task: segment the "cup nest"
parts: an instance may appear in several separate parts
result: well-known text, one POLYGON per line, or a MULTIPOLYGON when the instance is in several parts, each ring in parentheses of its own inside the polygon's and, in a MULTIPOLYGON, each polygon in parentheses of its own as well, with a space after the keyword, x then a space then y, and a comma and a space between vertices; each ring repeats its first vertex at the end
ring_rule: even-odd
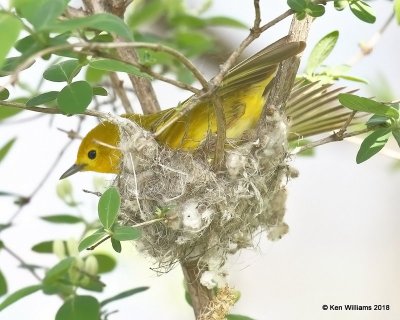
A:
POLYGON ((150 134, 140 129, 137 125, 126 122, 120 126, 121 137, 120 148, 123 154, 120 174, 115 181, 121 195, 121 218, 124 223, 132 226, 161 217, 166 219, 142 227, 142 236, 137 242, 138 249, 155 258, 161 271, 168 270, 177 262, 197 259, 210 270, 217 269, 223 265, 228 255, 236 252, 242 248, 253 246, 253 237, 261 231, 266 231, 269 239, 274 240, 280 239, 288 231, 288 227, 283 221, 285 211, 286 193, 285 185, 291 172, 288 162, 286 117, 273 109, 267 118, 266 124, 254 135, 248 133, 248 139, 236 143, 225 151, 225 169, 217 171, 213 169, 209 154, 203 152, 189 153, 169 149, 157 143, 150 134))

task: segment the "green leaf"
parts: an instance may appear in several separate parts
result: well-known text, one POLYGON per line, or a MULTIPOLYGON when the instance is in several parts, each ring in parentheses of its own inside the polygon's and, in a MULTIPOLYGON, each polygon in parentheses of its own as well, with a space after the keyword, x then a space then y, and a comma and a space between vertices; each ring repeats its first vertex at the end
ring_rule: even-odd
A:
POLYGON ((56 215, 44 216, 40 217, 42 220, 53 223, 69 224, 73 224, 83 222, 82 218, 73 215, 63 214, 59 214, 61 215, 56 215))
POLYGON ((398 24, 400 25, 400 0, 394 0, 394 10, 396 18, 398 24))
POLYGON ((339 94, 338 98, 340 103, 346 107, 352 110, 357 111, 361 111, 371 113, 378 115, 384 116, 395 119, 399 119, 399 111, 393 107, 374 101, 370 99, 351 94, 339 94))
MULTIPOLYGON (((31 250, 38 253, 53 253, 53 241, 51 240, 49 241, 44 241, 34 245, 35 246, 32 246, 31 250)), ((65 240, 64 243, 65 245, 65 240)))
POLYGON ((306 0, 287 0, 287 3, 288 5, 293 11, 298 12, 302 12, 306 9, 307 5, 306 0))
POLYGON ((111 72, 122 72, 135 75, 139 77, 143 77, 148 79, 152 79, 152 77, 145 73, 140 71, 139 69, 130 64, 120 61, 111 59, 99 58, 97 59, 93 59, 89 62, 89 66, 92 68, 111 72))
POLYGON ((118 190, 114 187, 111 187, 103 193, 99 200, 98 207, 98 213, 100 221, 106 230, 111 228, 116 220, 117 216, 119 212, 121 200, 118 190))
POLYGON ((43 77, 47 80, 55 82, 71 82, 74 77, 80 72, 81 68, 79 61, 74 59, 75 60, 67 60, 57 64, 51 66, 43 73, 43 77))
POLYGON ((385 128, 383 129, 379 129, 373 132, 368 136, 364 140, 361 144, 358 152, 356 158, 356 162, 359 164, 367 160, 376 154, 384 147, 388 140, 391 130, 385 128))
POLYGON ((373 23, 377 20, 374 13, 369 5, 363 1, 357 0, 351 0, 349 3, 350 8, 352 12, 356 17, 365 22, 369 23, 373 23))
POLYGON ((138 293, 145 291, 149 289, 149 287, 139 287, 137 288, 131 289, 120 293, 114 296, 104 300, 100 303, 100 306, 103 307, 107 304, 114 301, 126 298, 138 293))
POLYGON ((181 31, 176 34, 175 39, 179 47, 185 48, 187 56, 195 56, 200 55, 206 52, 212 51, 215 47, 215 44, 212 38, 208 35, 198 32, 191 32, 181 31))
POLYGON ((113 229, 113 233, 112 238, 119 241, 135 240, 139 238, 141 234, 140 230, 137 228, 132 227, 128 226, 115 225, 113 229))
MULTIPOLYGON (((10 57, 5 59, 0 70, 0 77, 2 77, 10 75, 14 72, 16 68, 20 66, 20 64, 24 62, 25 61, 24 57, 20 56, 18 57, 10 57)), ((24 65, 24 67, 21 71, 27 69, 35 63, 33 62, 32 62, 28 65, 24 65)))
POLYGON ((108 235, 104 228, 100 228, 92 234, 83 239, 79 244, 78 248, 80 252, 81 251, 95 244, 108 235))
POLYGON ((93 67, 88 67, 86 70, 85 76, 85 80, 91 83, 98 83, 102 80, 104 76, 108 74, 108 72, 103 70, 97 69, 91 68, 93 67))
POLYGON ((396 129, 392 131, 392 134, 398 144, 399 148, 400 146, 400 129, 396 129))
POLYGON ((0 100, 0 122, 8 118, 16 115, 22 111, 24 110, 20 109, 19 109, 6 106, 2 106, 0 100))
POLYGON ((8 89, 0 86, 0 100, 5 100, 9 98, 9 93, 8 89))
POLYGON ((1 296, 7 293, 8 287, 7 289, 7 284, 6 279, 4 275, 1 271, 0 269, 0 296, 1 296))
POLYGON ((55 320, 100 320, 100 305, 96 298, 89 296, 85 296, 75 296, 72 298, 65 301, 56 314, 55 320))
POLYGON ((89 282, 83 281, 83 283, 79 283, 79 287, 84 289, 87 290, 97 292, 102 292, 104 289, 106 285, 102 282, 100 281, 98 277, 93 277, 93 276, 89 278, 89 282))
POLYGON ((0 311, 4 310, 5 308, 14 303, 25 297, 38 291, 42 289, 42 285, 32 285, 34 286, 29 286, 21 289, 15 292, 10 295, 0 303, 0 311))
POLYGON ((0 163, 3 160, 8 153, 12 147, 16 140, 16 138, 13 138, 7 142, 4 146, 0 147, 0 163))
POLYGON ((129 41, 134 41, 132 33, 128 26, 125 24, 123 20, 116 16, 108 13, 101 13, 85 17, 66 20, 54 24, 49 28, 54 32, 63 32, 85 28, 89 28, 107 32, 114 33, 129 41))
POLYGON ((160 0, 151 0, 153 1, 137 2, 137 3, 132 14, 128 18, 128 22, 129 26, 133 29, 137 28, 140 25, 151 20, 153 20, 164 13, 163 5, 160 0))
POLYGON ((0 49, 0 68, 1 68, 9 51, 14 45, 17 39, 22 28, 21 22, 14 16, 10 13, 0 12, 0 30, 2 30, 1 34, 0 49))
POLYGON ((115 252, 120 253, 121 253, 122 249, 122 247, 120 241, 116 240, 112 238, 111 239, 111 243, 113 248, 115 252))
POLYGON ((48 103, 53 101, 56 100, 57 97, 59 92, 57 91, 50 91, 45 93, 44 93, 32 98, 26 102, 26 105, 29 107, 48 104, 48 103))
POLYGON ((58 279, 62 277, 68 273, 68 271, 75 262, 75 257, 69 257, 62 260, 46 272, 46 274, 43 280, 43 284, 50 284, 54 282, 60 280, 58 279))
POLYGON ((308 4, 305 12, 309 15, 313 17, 318 17, 322 16, 325 12, 325 8, 323 5, 319 4, 314 4, 312 2, 308 3, 308 4))
POLYGON ((192 299, 187 289, 185 287, 185 299, 188 304, 192 307, 193 307, 192 299))
MULTIPOLYGON (((299 139, 297 140, 296 140, 289 142, 289 145, 290 149, 293 149, 301 147, 309 144, 310 142, 309 140, 305 139, 299 139)), ((307 149, 299 153, 297 154, 301 156, 311 157, 315 155, 315 149, 313 148, 309 148, 311 149, 307 149)))
POLYGON ((382 127, 389 127, 390 125, 390 121, 388 117, 384 116, 376 115, 371 116, 366 123, 367 127, 381 126, 382 127))
POLYGON ((227 320, 253 320, 255 319, 246 316, 233 314, 231 314, 226 317, 227 320))
POLYGON ((98 273, 105 273, 110 272, 115 269, 116 265, 116 261, 115 258, 109 255, 105 254, 100 254, 96 253, 92 255, 97 259, 98 265, 98 273))
POLYGON ((66 85, 59 93, 57 99, 58 106, 60 110, 66 114, 78 114, 82 113, 86 110, 89 105, 91 101, 93 96, 93 92, 92 88, 88 82, 84 81, 79 81, 66 85))
POLYGON ((213 17, 205 19, 206 25, 215 26, 222 26, 238 28, 244 29, 248 29, 248 26, 240 21, 229 17, 223 16, 215 16, 217 17, 213 17))
POLYGON ((63 0, 14 0, 13 3, 16 8, 22 15, 25 18, 38 30, 42 30, 58 18, 64 11, 69 1, 63 0))
POLYGON ((322 38, 314 47, 309 57, 306 68, 306 73, 311 74, 322 64, 332 51, 336 44, 339 36, 339 31, 333 31, 322 38))
POLYGON ((192 29, 195 28, 202 28, 206 26, 206 24, 205 20, 204 20, 199 17, 187 14, 181 14, 174 16, 170 21, 171 24, 176 27, 181 26, 185 26, 192 29))
POLYGON ((102 87, 96 86, 98 87, 93 87, 93 95, 104 96, 108 96, 108 93, 106 89, 102 87))
POLYGON ((349 3, 347 0, 334 0, 334 6, 336 10, 341 11, 347 7, 349 3))

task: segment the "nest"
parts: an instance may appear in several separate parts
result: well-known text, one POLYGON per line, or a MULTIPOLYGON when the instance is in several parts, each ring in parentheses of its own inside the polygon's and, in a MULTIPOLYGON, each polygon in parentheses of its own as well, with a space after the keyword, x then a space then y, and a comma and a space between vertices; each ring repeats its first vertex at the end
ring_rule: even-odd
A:
POLYGON ((216 270, 223 265, 228 254, 232 254, 243 248, 253 246, 253 236, 266 229, 269 240, 277 240, 289 230, 283 221, 286 197, 285 185, 291 170, 287 163, 287 130, 286 117, 275 110, 269 114, 265 125, 257 134, 259 138, 249 138, 226 151, 225 158, 226 169, 217 172, 213 169, 208 155, 201 152, 193 153, 172 150, 157 143, 149 134, 130 122, 120 126, 121 138, 120 146, 123 156, 121 172, 116 182, 122 198, 121 209, 121 218, 126 225, 134 225, 155 219, 161 215, 165 216, 166 220, 143 226, 142 237, 137 243, 140 250, 155 258, 162 270, 169 270, 176 262, 197 259, 210 270, 216 270))

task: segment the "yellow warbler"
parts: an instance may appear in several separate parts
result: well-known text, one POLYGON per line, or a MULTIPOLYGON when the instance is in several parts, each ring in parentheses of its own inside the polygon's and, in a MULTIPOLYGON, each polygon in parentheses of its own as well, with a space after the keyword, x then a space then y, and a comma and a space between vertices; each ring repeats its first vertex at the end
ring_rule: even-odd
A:
MULTIPOLYGON (((303 51, 305 46, 305 42, 296 42, 286 43, 280 40, 238 64, 228 72, 216 94, 220 97, 224 112, 226 123, 226 138, 231 139, 239 138, 248 130, 255 127, 259 119, 268 91, 268 86, 274 78, 279 63, 303 51)), ((311 84, 297 84, 291 94, 291 99, 287 111, 287 115, 292 118, 290 140, 298 136, 306 136, 335 129, 343 122, 343 113, 338 112, 338 106, 321 108, 320 104, 327 106, 332 99, 330 92, 326 93, 326 88, 320 86, 316 88, 311 84)), ((79 171, 93 171, 105 173, 118 173, 121 155, 118 149, 119 139, 119 130, 117 126, 109 122, 105 121, 93 128, 83 139, 78 151, 76 163, 62 175, 60 179, 65 178, 79 171)), ((198 102, 192 109, 164 131, 157 138, 158 142, 171 148, 190 152, 197 149, 209 134, 215 134, 217 130, 214 108, 211 100, 198 102)), ((154 132, 170 119, 177 116, 177 108, 172 108, 148 115, 132 114, 123 116, 135 122, 146 130, 154 132)), ((184 108, 194 96, 179 105, 179 108, 184 108)))

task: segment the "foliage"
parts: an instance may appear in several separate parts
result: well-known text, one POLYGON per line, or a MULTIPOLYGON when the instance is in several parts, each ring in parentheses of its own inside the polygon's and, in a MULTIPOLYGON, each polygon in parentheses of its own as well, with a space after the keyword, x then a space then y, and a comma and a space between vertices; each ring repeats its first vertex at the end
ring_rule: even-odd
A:
MULTIPOLYGON (((88 16, 77 16, 65 14, 70 2, 66 0, 13 0, 8 10, 2 7, 0 11, 0 30, 4 30, 0 43, 0 77, 6 80, 7 85, 0 88, 0 124, 20 115, 22 109, 10 107, 13 102, 28 108, 40 107, 45 112, 60 112, 66 115, 84 114, 90 106, 103 107, 98 102, 102 98, 113 99, 107 77, 113 73, 131 75, 150 80, 155 78, 152 74, 155 70, 161 75, 173 75, 174 79, 189 85, 194 82, 194 75, 177 58, 162 50, 142 46, 137 49, 139 64, 133 64, 120 57, 113 46, 117 37, 119 42, 159 44, 170 47, 192 59, 217 53, 219 46, 218 39, 209 34, 209 27, 249 28, 244 23, 228 16, 208 16, 207 11, 211 1, 205 2, 203 7, 193 10, 186 8, 183 1, 134 1, 125 20, 109 13, 99 13, 88 16), (36 65, 38 61, 45 62, 47 66, 42 72, 42 79, 36 88, 26 84, 21 74, 36 65), (13 85, 27 93, 21 97, 14 96, 13 85), (149 25, 166 31, 162 34, 150 32, 149 25), (53 84, 55 89, 50 91, 44 90, 44 84, 53 84)), ((52 213, 40 216, 41 222, 71 228, 83 228, 85 237, 74 240, 59 240, 51 239, 32 245, 32 251, 38 254, 54 255, 59 260, 52 266, 36 266, 23 262, 20 266, 37 277, 37 282, 9 294, 6 274, 0 269, 0 296, 6 295, 0 304, 0 311, 37 292, 61 297, 60 307, 55 317, 57 320, 72 319, 108 319, 107 308, 112 302, 129 297, 149 289, 145 287, 132 288, 101 301, 95 296, 106 289, 101 274, 114 271, 118 261, 115 256, 89 251, 109 239, 114 250, 118 253, 122 250, 121 242, 135 240, 141 236, 140 227, 135 228, 121 224, 118 217, 121 200, 117 188, 109 187, 100 197, 98 204, 98 219, 89 222, 80 212, 80 204, 69 181, 63 181, 56 186, 57 195, 68 209, 60 213, 52 213)), ((365 161, 380 151, 391 136, 400 144, 399 104, 383 103, 349 94, 343 94, 340 98, 341 103, 352 110, 372 115, 366 124, 370 132, 361 145, 356 159, 358 164, 365 161)), ((365 81, 348 75, 349 67, 344 65, 326 67, 324 63, 338 42, 339 32, 333 31, 321 39, 314 48, 308 60, 304 77, 311 82, 331 83, 339 78, 361 82, 365 81)), ((307 0, 287 0, 287 4, 299 19, 323 16, 330 2, 307 0)), ((368 3, 360 0, 334 0, 333 7, 339 11, 348 8, 357 18, 367 23, 375 23, 375 17, 368 3)), ((0 166, 18 142, 17 137, 0 141, 0 166)), ((18 208, 23 208, 31 200, 30 196, 24 196, 1 190, 0 197, 13 197, 18 208)), ((0 225, 0 233, 14 227, 12 219, 0 225)), ((394 8, 397 20, 400 25, 400 0, 394 0, 394 8)), ((252 319, 245 316, 231 314, 226 319, 252 319)), ((13 245, 2 239, 0 250, 13 245)), ((158 219, 165 218, 165 212, 160 209, 158 219)), ((297 146, 308 143, 303 139, 297 146)))
POLYGON ((350 94, 341 94, 339 97, 339 101, 345 106, 355 111, 360 111, 373 115, 368 121, 367 126, 374 130, 364 140, 361 145, 356 158, 357 163, 361 163, 369 159, 381 150, 388 141, 390 134, 394 137, 400 148, 400 130, 399 107, 399 103, 383 103, 377 102, 371 99, 365 98, 350 94))

